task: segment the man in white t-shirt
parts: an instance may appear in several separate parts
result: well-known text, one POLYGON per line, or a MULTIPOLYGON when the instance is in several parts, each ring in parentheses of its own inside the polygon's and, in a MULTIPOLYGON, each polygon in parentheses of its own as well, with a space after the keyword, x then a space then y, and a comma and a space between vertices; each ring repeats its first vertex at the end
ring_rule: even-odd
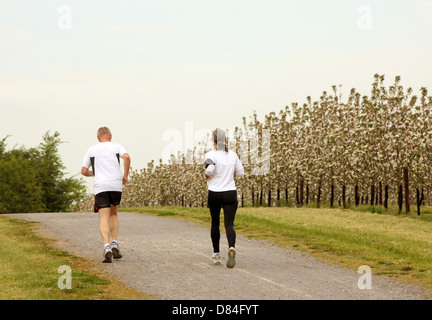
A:
POLYGON ((130 156, 122 146, 111 142, 112 138, 110 130, 106 127, 100 127, 97 132, 97 136, 99 143, 89 148, 83 160, 81 174, 88 177, 95 176, 95 204, 94 211, 99 213, 100 230, 104 246, 104 262, 111 262, 113 257, 119 260, 122 256, 119 249, 118 241, 118 235, 119 225, 117 211, 118 206, 121 200, 123 184, 127 184, 130 165, 130 156), (124 173, 122 174, 120 167, 120 158, 124 159, 124 173), (112 240, 111 247, 109 241, 111 235, 112 240), (89 170, 91 166, 93 170, 89 170))

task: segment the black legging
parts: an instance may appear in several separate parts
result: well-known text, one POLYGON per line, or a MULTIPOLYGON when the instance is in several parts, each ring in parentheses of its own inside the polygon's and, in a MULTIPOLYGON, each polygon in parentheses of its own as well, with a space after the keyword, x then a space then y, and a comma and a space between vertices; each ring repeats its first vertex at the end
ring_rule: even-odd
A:
POLYGON ((236 235, 234 228, 234 220, 238 205, 237 194, 236 189, 231 191, 216 192, 210 191, 208 193, 208 205, 210 210, 211 218, 211 237, 213 245, 214 253, 219 252, 220 232, 219 228, 220 224, 220 212, 222 207, 224 211, 224 221, 225 229, 229 247, 235 247, 236 235))

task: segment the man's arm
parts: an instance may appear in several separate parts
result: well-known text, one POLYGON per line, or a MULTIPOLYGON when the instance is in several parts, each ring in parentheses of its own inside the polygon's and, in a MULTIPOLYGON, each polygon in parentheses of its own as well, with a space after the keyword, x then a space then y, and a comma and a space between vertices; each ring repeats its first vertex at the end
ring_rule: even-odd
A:
POLYGON ((87 177, 91 177, 95 174, 92 173, 94 172, 85 167, 82 167, 81 172, 81 174, 87 177))
POLYGON ((127 184, 128 182, 128 177, 130 166, 131 161, 130 157, 128 153, 124 153, 123 158, 124 165, 124 169, 123 184, 127 184))

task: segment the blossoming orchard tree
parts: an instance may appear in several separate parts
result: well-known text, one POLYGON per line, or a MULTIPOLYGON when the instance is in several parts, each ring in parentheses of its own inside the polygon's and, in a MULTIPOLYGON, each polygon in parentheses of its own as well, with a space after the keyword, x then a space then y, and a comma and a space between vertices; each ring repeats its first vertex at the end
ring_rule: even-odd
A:
MULTIPOLYGON (((293 103, 278 112, 272 112, 265 116, 262 123, 255 112, 249 118, 243 117, 241 126, 235 128, 229 135, 229 147, 238 154, 245 167, 246 176, 236 180, 240 205, 270 206, 315 204, 319 208, 324 202, 331 207, 338 205, 342 207, 364 204, 388 208, 389 204, 397 204, 401 212, 405 202, 405 212, 409 215, 411 202, 416 203, 418 215, 422 204, 428 200, 432 186, 432 99, 425 88, 420 88, 420 96, 414 95, 411 88, 403 89, 398 75, 392 85, 385 87, 383 75, 375 75, 370 95, 362 95, 354 88, 350 90, 346 102, 342 102, 341 90, 334 85, 330 93, 324 91, 319 100, 314 102, 309 96, 303 105, 293 103), (270 148, 264 148, 268 137, 270 148)), ((129 184, 124 189, 123 206, 173 205, 178 206, 207 206, 207 191, 203 176, 204 168, 202 156, 210 149, 206 140, 197 147, 183 154, 171 155, 170 163, 150 162, 145 169, 132 171, 129 184)))

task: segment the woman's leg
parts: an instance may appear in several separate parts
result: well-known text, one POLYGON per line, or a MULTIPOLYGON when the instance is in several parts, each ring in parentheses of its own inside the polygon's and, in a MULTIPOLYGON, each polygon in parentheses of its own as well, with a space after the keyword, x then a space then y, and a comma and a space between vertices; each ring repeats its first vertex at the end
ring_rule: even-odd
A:
POLYGON ((228 191, 224 192, 223 199, 224 221, 226 234, 229 248, 233 247, 235 248, 236 237, 236 233, 234 227, 234 223, 236 212, 238 207, 237 192, 235 191, 228 191))
POLYGON ((219 248, 220 238, 220 232, 219 228, 220 224, 220 218, 221 204, 219 201, 217 193, 210 191, 209 190, 208 199, 208 203, 210 211, 211 217, 211 238, 213 246, 214 253, 218 253, 220 252, 219 248))

